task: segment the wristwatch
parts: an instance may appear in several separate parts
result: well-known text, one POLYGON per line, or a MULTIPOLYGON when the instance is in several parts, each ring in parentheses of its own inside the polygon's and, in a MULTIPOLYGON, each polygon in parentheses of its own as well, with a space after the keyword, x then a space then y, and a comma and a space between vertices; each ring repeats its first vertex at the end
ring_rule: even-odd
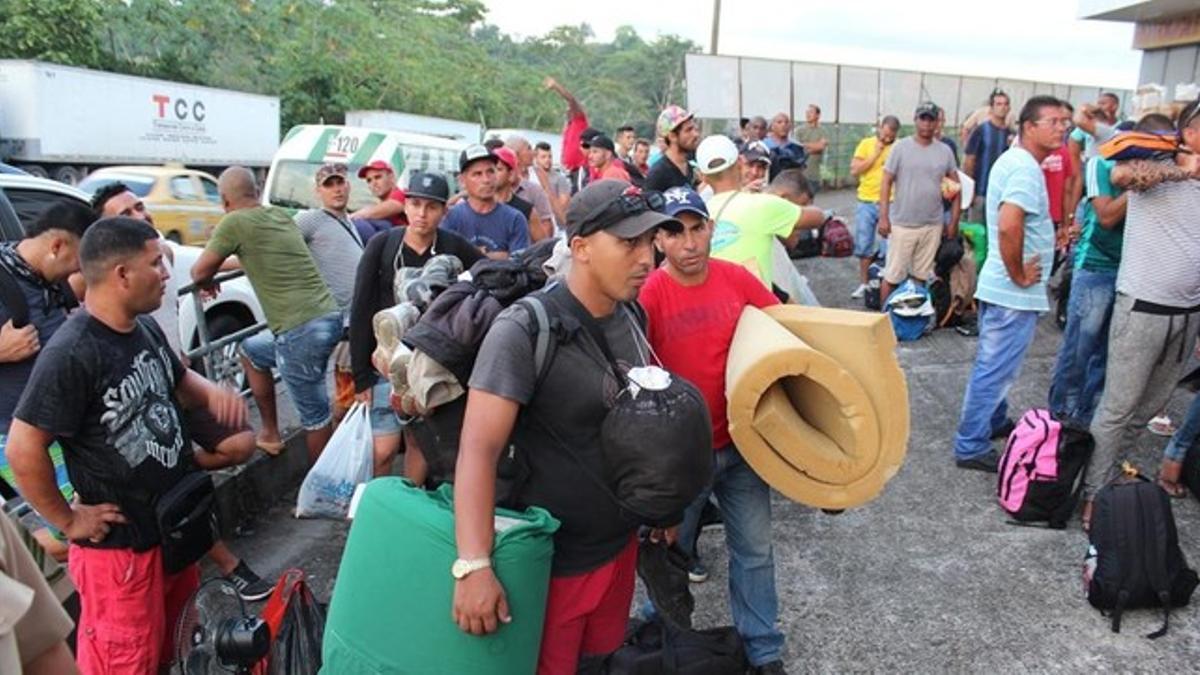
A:
POLYGON ((492 564, 490 558, 470 559, 471 560, 458 558, 453 564, 451 568, 451 575, 456 580, 462 580, 470 574, 481 569, 490 568, 492 564))

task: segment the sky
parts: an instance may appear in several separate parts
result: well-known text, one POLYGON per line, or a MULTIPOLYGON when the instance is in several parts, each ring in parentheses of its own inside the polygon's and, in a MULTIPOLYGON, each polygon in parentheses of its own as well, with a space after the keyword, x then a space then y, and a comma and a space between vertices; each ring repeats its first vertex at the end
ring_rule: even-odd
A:
MULTIPOLYGON (((718 54, 869 66, 1130 89, 1136 86, 1141 53, 1131 48, 1133 24, 1078 20, 1078 0, 1002 0, 985 4, 977 0, 758 0, 754 2, 723 0, 718 54)), ((711 33, 713 0, 662 2, 639 0, 568 1, 486 0, 489 21, 507 33, 523 36, 541 35, 557 25, 589 23, 599 40, 610 40, 619 25, 631 25, 645 38, 671 33, 691 39, 708 51, 711 33)))

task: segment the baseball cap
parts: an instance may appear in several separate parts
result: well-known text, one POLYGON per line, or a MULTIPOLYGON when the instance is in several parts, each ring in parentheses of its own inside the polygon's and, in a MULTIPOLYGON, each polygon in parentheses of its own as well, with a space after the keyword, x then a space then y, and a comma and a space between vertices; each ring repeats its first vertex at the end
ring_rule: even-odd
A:
POLYGON ((345 164, 333 163, 327 163, 320 166, 315 173, 315 180, 317 185, 323 185, 330 177, 338 176, 345 179, 347 172, 347 167, 345 164))
POLYGON ((446 179, 439 174, 430 172, 413 172, 410 176, 406 192, 407 197, 423 198, 444 203, 448 202, 449 194, 449 188, 446 179))
POLYGON ((915 110, 914 115, 915 118, 925 117, 929 117, 933 119, 937 119, 940 109, 934 102, 923 102, 918 105, 915 110))
POLYGON ((602 230, 622 239, 632 239, 658 227, 681 230, 682 224, 670 216, 656 209, 664 207, 662 194, 655 192, 644 192, 623 180, 603 179, 589 184, 571 199, 566 214, 566 230, 567 242, 577 236, 588 236, 602 230))
POLYGON ((663 192, 664 206, 662 211, 673 218, 684 211, 695 213, 706 219, 710 216, 705 203, 697 192, 688 187, 676 186, 663 192))
POLYGON ((665 108, 659 115, 656 125, 656 130, 659 137, 666 137, 671 131, 675 131, 680 125, 694 117, 694 113, 689 112, 677 105, 672 105, 665 108))
POLYGON ((725 136, 720 134, 707 137, 699 145, 696 151, 696 159, 690 162, 701 174, 710 175, 726 170, 736 162, 738 157, 738 150, 732 140, 725 136))
POLYGON ((608 150, 611 152, 615 152, 615 144, 609 137, 603 134, 598 134, 591 139, 590 143, 590 147, 596 147, 608 150))
POLYGON ((469 146, 462 151, 459 158, 459 165, 460 171, 465 171, 468 166, 475 161, 487 159, 494 161, 497 159, 496 155, 490 151, 483 145, 476 144, 469 146))
POLYGON ((492 153, 497 160, 504 163, 510 170, 517 171, 517 163, 518 165, 516 154, 508 147, 501 146, 495 149, 492 153))
POLYGON ((757 162, 771 164, 770 151, 762 141, 753 141, 745 145, 740 153, 748 162, 753 163, 757 162))
POLYGON ((394 168, 386 161, 376 159, 359 168, 357 175, 360 179, 365 178, 366 173, 371 170, 383 170, 394 174, 394 168))
POLYGON ((588 126, 580 135, 580 142, 583 148, 589 148, 593 138, 603 134, 600 130, 588 126))

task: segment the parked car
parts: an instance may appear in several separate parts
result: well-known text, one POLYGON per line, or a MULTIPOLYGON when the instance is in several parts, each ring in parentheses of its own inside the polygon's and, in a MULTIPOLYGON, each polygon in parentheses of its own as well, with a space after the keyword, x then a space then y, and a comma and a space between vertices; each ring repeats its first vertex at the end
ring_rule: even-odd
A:
POLYGON ((79 184, 79 188, 89 196, 108 184, 119 181, 125 184, 142 199, 155 220, 155 225, 167 239, 179 244, 200 245, 206 242, 223 215, 216 179, 211 175, 202 171, 187 169, 179 165, 159 166, 119 166, 102 168, 90 174, 79 184))
MULTIPOLYGON (((90 195, 76 188, 51 180, 22 175, 0 173, 0 241, 20 240, 24 235, 24 228, 54 203, 66 201, 88 204, 90 195)), ((203 313, 210 338, 214 340, 266 320, 250 282, 243 276, 222 283, 217 298, 203 301, 203 313)), ((191 294, 174 299, 179 304, 179 325, 181 344, 188 350, 199 347, 198 317, 191 294)), ((214 376, 240 388, 242 378, 235 347, 231 345, 214 357, 214 376)), ((190 283, 190 269, 203 250, 197 247, 183 245, 176 246, 172 274, 177 276, 181 286, 190 283)), ((192 365, 203 372, 203 364, 197 359, 192 365)))

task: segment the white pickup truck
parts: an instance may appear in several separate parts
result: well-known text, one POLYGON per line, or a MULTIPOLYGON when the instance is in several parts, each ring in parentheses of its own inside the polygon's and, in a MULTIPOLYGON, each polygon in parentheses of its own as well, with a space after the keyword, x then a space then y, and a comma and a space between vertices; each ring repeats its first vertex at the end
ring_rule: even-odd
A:
MULTIPOLYGON (((88 205, 90 196, 75 188, 58 182, 18 173, 0 172, 0 241, 20 240, 24 235, 24 228, 53 203, 64 201, 72 201, 88 205)), ((222 283, 217 298, 204 301, 203 312, 210 341, 264 321, 264 314, 248 280, 240 277, 222 283)), ((190 351, 200 345, 194 301, 188 294, 175 299, 179 307, 179 327, 181 344, 190 351)), ((191 282, 190 270, 203 249, 190 246, 177 246, 172 273, 183 287, 191 282)), ((215 356, 215 370, 227 383, 240 387, 241 377, 234 346, 230 345, 215 356)), ((202 370, 202 363, 196 359, 192 366, 202 370)))

